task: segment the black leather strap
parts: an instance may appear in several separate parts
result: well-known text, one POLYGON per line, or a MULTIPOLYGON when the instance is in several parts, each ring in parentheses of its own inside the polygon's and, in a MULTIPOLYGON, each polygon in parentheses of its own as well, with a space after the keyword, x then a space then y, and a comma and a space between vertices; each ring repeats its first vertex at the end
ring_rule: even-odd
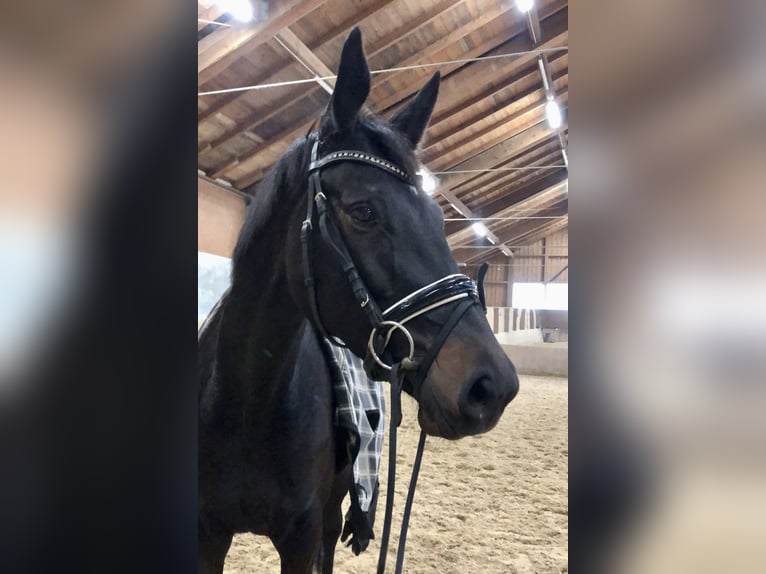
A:
POLYGON ((415 397, 419 397, 422 385, 433 362, 447 338, 458 322, 469 308, 475 303, 475 300, 469 298, 460 301, 452 311, 448 319, 442 326, 439 332, 430 345, 426 354, 421 361, 418 362, 418 367, 414 377, 409 379, 413 386, 413 393, 415 397))
POLYGON ((417 450, 410 481, 400 532, 399 542, 397 552, 397 558, 395 574, 402 574, 403 565, 409 520, 414 499, 415 491, 423 456, 426 437, 426 433, 421 430, 417 450))
POLYGON ((484 282, 489 265, 490 264, 486 261, 481 264, 481 265, 478 271, 477 276, 477 284, 478 294, 481 306, 486 315, 487 308, 485 295, 484 288, 484 282))
POLYGON ((408 184, 412 184, 410 177, 403 169, 388 161, 368 153, 356 150, 340 150, 329 154, 320 159, 313 157, 309 167, 310 172, 317 171, 331 163, 351 161, 363 163, 376 167, 389 173, 397 177, 408 184))
MULTIPOLYGON (((301 226, 301 237, 305 286, 307 287, 309 308, 313 321, 321 335, 335 345, 342 347, 346 346, 330 335, 324 327, 319 314, 314 274, 311 262, 310 239, 313 229, 313 216, 315 203, 318 212, 320 233, 325 241, 332 249, 347 277, 350 286, 371 327, 375 327, 381 322, 381 313, 362 280, 332 216, 326 197, 322 192, 319 169, 331 161, 354 160, 368 162, 368 159, 337 157, 333 153, 319 160, 318 155, 319 141, 317 139, 312 146, 308 191, 306 217, 301 226)), ((383 169, 390 169, 385 166, 371 163, 383 169)), ((402 171, 398 168, 390 163, 391 168, 402 171)), ((388 164, 384 160, 379 161, 388 164)))
MULTIPOLYGON (((319 173, 315 172, 309 175, 309 180, 307 190, 307 208, 306 217, 302 223, 300 236, 302 249, 302 258, 304 281, 308 294, 308 300, 309 310, 315 326, 323 338, 334 341, 326 331, 320 318, 316 296, 316 290, 315 281, 312 263, 310 239, 313 228, 314 196, 320 191, 319 173)), ((317 152, 318 142, 315 142, 312 151, 312 158, 317 152)))
POLYGON ((374 299, 370 296, 368 289, 361 278, 343 239, 328 208, 326 197, 320 192, 316 197, 316 201, 321 235, 327 244, 332 247, 334 253, 347 277, 348 282, 356 299, 367 318, 371 328, 376 327, 382 319, 381 314, 374 299))
POLYGON ((402 384, 405 373, 400 362, 392 366, 389 379, 390 387, 390 402, 389 447, 389 458, 387 488, 387 495, 383 529, 377 569, 377 574, 384 574, 391 528, 395 490, 396 466, 397 428, 401 419, 401 398, 402 384))

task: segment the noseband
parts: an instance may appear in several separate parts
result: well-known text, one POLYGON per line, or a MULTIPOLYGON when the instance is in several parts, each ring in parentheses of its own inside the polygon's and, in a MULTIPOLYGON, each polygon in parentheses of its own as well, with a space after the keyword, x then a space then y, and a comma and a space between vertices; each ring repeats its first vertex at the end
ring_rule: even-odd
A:
MULTIPOLYGON (((371 328, 364 364, 370 378, 381 379, 381 369, 387 373, 391 386, 391 403, 388 488, 386 511, 378 569, 379 574, 384 571, 394 497, 396 429, 401 419, 400 395, 405 376, 412 385, 413 396, 419 398, 421 387, 438 352, 460 319, 471 306, 478 304, 486 311, 483 283, 486 264, 479 273, 478 287, 469 276, 461 274, 451 274, 413 291, 382 312, 363 281, 344 241, 321 187, 320 172, 326 166, 349 161, 369 165, 393 175, 409 185, 413 183, 406 171, 393 163, 365 152, 348 150, 335 151, 319 159, 318 153, 319 141, 315 140, 311 152, 306 217, 301 226, 301 236, 304 282, 308 292, 309 309, 314 323, 321 336, 338 346, 345 346, 326 330, 321 320, 317 302, 316 287, 310 251, 310 241, 314 225, 314 210, 316 206, 321 237, 335 254, 359 306, 367 318, 371 328), (416 363, 414 341, 406 326, 409 321, 438 308, 452 303, 456 304, 422 358, 416 363), (393 334, 398 330, 403 334, 409 345, 408 355, 392 365, 385 364, 380 356, 388 345, 393 334)), ((396 573, 401 572, 408 519, 425 441, 425 432, 421 433, 400 535, 396 573)))

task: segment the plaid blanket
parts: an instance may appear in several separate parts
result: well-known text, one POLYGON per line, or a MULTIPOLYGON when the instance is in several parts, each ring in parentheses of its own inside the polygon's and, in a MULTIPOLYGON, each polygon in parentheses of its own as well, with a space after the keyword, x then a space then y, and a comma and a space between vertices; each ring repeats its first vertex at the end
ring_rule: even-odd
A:
POLYGON ((323 347, 333 378, 334 424, 338 432, 345 434, 345 444, 348 461, 353 461, 353 486, 349 491, 351 503, 347 513, 341 538, 344 542, 350 537, 348 544, 357 555, 366 549, 370 539, 374 538, 373 530, 379 485, 378 476, 385 433, 385 402, 382 383, 368 378, 363 367, 363 361, 346 349, 334 346, 325 340, 323 347))

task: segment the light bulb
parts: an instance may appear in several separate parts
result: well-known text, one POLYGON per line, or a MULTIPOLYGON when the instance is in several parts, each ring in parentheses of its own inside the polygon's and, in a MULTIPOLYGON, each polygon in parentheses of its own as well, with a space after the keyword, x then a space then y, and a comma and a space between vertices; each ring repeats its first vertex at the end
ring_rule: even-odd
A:
POLYGON ((488 233, 487 227, 481 222, 476 222, 472 224, 472 228, 475 234, 480 237, 486 237, 488 233))
POLYGON ((420 167, 422 168, 416 172, 421 176, 421 184, 424 191, 430 195, 437 189, 438 185, 438 181, 428 169, 424 167, 420 167))
POLYGON ((561 111, 556 101, 554 100, 550 100, 546 103, 545 110, 549 125, 553 129, 558 129, 562 124, 562 120, 561 111))
POLYGON ((219 0, 218 3, 222 10, 230 14, 234 18, 242 22, 250 22, 253 18, 254 12, 252 4, 249 0, 219 0))
POLYGON ((525 13, 529 11, 533 6, 534 3, 533 0, 516 0, 516 4, 518 8, 520 11, 525 13))

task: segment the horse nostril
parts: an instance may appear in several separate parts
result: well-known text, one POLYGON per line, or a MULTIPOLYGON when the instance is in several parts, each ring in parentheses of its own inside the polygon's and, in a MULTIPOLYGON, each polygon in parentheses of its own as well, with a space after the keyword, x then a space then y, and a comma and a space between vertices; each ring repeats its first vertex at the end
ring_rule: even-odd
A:
POLYGON ((487 386, 488 380, 485 378, 480 378, 472 384, 467 396, 467 402, 473 406, 482 406, 489 397, 489 392, 487 386))
POLYGON ((484 418, 485 410, 494 400, 495 396, 490 378, 485 377, 480 377, 471 383, 461 402, 460 407, 462 414, 474 419, 480 419, 484 418))

